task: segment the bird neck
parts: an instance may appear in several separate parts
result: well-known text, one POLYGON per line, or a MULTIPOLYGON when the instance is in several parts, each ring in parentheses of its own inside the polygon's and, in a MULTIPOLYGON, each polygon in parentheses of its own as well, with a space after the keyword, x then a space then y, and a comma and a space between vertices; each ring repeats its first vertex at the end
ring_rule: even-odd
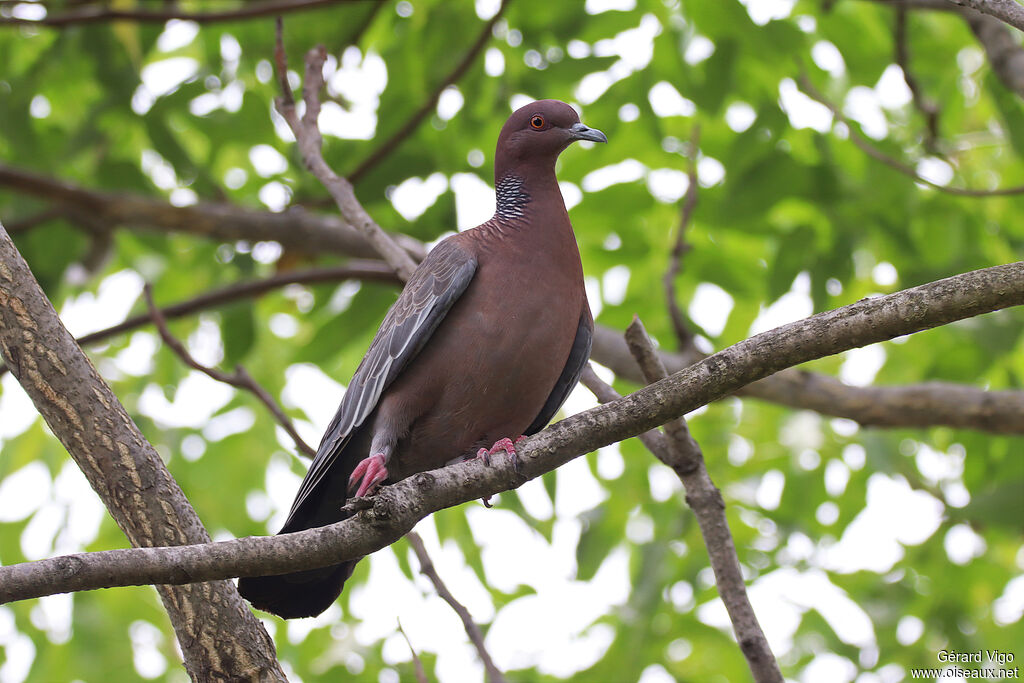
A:
POLYGON ((507 222, 516 222, 537 211, 565 213, 564 202, 555 176, 553 164, 547 166, 510 169, 497 178, 495 184, 496 204, 495 219, 507 222))

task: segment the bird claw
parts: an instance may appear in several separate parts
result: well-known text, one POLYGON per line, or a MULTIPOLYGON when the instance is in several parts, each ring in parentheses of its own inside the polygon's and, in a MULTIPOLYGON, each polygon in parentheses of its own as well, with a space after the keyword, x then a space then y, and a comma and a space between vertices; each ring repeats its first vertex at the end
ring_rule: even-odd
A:
POLYGON ((350 496, 355 492, 354 497, 363 497, 370 494, 378 488, 380 483, 386 479, 388 475, 384 454, 376 454, 362 460, 358 463, 349 480, 348 492, 350 496))
MULTIPOLYGON (((526 438, 526 435, 521 435, 513 442, 510 438, 506 437, 495 442, 490 449, 484 448, 479 449, 476 456, 477 459, 483 459, 486 465, 490 466, 490 456, 495 454, 501 451, 505 451, 511 458, 515 470, 518 474, 520 470, 519 461, 515 445, 526 438)), ((494 507, 490 503, 490 496, 481 499, 484 506, 488 508, 494 507)))

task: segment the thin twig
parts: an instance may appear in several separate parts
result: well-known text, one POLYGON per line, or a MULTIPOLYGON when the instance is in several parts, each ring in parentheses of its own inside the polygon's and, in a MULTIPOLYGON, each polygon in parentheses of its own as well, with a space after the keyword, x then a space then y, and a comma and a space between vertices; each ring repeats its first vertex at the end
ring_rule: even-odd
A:
POLYGON ((915 106, 924 117, 926 122, 926 136, 924 142, 924 147, 934 153, 937 148, 937 142, 939 138, 939 108, 936 103, 925 95, 921 86, 910 67, 909 42, 907 32, 908 12, 906 7, 897 6, 894 31, 895 53, 895 59, 903 74, 905 82, 912 95, 912 100, 915 106))
POLYGON ((205 374, 213 379, 252 393, 268 408, 274 417, 292 439, 299 450, 310 458, 317 454, 298 434, 292 422, 272 397, 241 365, 236 366, 235 374, 228 374, 200 363, 188 352, 183 343, 172 335, 160 310, 153 301, 151 286, 147 283, 143 290, 151 318, 165 344, 175 352, 186 365, 205 374))
MULTIPOLYGON (((166 319, 176 319, 243 299, 253 299, 290 284, 332 283, 347 280, 355 280, 399 284, 400 280, 386 264, 378 261, 351 260, 345 265, 279 273, 263 279, 229 285, 162 308, 160 312, 166 319)), ((125 333, 152 323, 152 317, 147 313, 132 316, 113 326, 76 338, 78 345, 83 347, 96 344, 118 335, 125 333)), ((0 363, 0 376, 9 369, 0 363)))
POLYGON ((29 19, 13 17, 0 17, 0 24, 57 27, 112 21, 150 22, 163 23, 172 20, 185 20, 203 24, 249 19, 328 6, 332 4, 354 2, 363 0, 270 0, 262 2, 245 2, 235 9, 209 12, 191 12, 179 10, 170 5, 167 9, 148 10, 122 9, 103 4, 89 5, 57 14, 50 14, 40 19, 29 19))
POLYGON ((403 280, 408 280, 416 266, 412 258, 391 239, 365 210, 356 197, 350 182, 333 171, 322 156, 322 137, 317 123, 320 107, 319 93, 324 84, 323 67, 326 60, 326 50, 321 44, 307 52, 303 92, 305 111, 300 119, 296 111, 295 101, 287 76, 287 63, 283 40, 283 20, 278 16, 276 23, 275 61, 281 94, 275 101, 275 107, 288 124, 296 138, 296 142, 305 165, 324 186, 334 200, 343 218, 361 232, 375 249, 403 280))
MULTIPOLYGON (((782 683, 783 679, 777 663, 750 603, 734 543, 727 523, 724 500, 708 474, 700 447, 690 434, 683 416, 664 424, 668 448, 653 453, 675 471, 684 485, 687 502, 694 511, 710 558, 720 596, 728 612, 738 642, 756 683, 782 683), (664 458, 664 450, 672 454, 670 459, 664 458)), ((626 339, 648 383, 659 381, 668 376, 645 329, 637 317, 626 331, 626 339)))
POLYGON ((433 584, 439 596, 449 604, 462 621, 467 634, 477 651, 484 665, 489 683, 504 683, 505 679, 503 674, 496 666, 486 648, 482 631, 473 619, 467 608, 458 601, 450 592, 437 572, 420 536, 414 530, 405 535, 417 557, 420 564, 420 570, 433 584))
POLYGON ((688 171, 688 183, 684 198, 680 206, 680 220, 674 245, 670 255, 669 265, 663 277, 663 285, 670 316, 678 343, 681 351, 695 350, 694 335, 687 324, 677 300, 675 281, 681 270, 683 256, 691 250, 691 246, 685 239, 685 234, 691 221, 698 197, 697 161, 699 148, 700 126, 696 124, 691 135, 688 171))
POLYGON ((494 28, 512 0, 503 0, 497 12, 484 26, 473 44, 451 72, 444 78, 416 111, 407 119, 405 123, 377 148, 352 171, 347 176, 351 183, 356 184, 371 170, 398 148, 400 144, 414 132, 422 122, 436 108, 437 103, 445 89, 459 81, 465 74, 491 38, 494 28))
POLYGON ((859 128, 844 115, 839 108, 815 88, 806 74, 802 74, 799 79, 801 90, 810 97, 822 104, 832 112, 836 119, 846 125, 852 142, 869 156, 895 170, 937 190, 950 194, 967 197, 988 197, 1024 194, 1024 185, 990 190, 980 190, 952 187, 939 184, 920 176, 914 169, 903 162, 887 155, 872 144, 859 132, 859 128))
POLYGON ((398 630, 406 641, 411 653, 415 669, 416 679, 418 683, 428 683, 428 679, 421 660, 418 655, 409 637, 402 626, 399 619, 397 623, 398 630))

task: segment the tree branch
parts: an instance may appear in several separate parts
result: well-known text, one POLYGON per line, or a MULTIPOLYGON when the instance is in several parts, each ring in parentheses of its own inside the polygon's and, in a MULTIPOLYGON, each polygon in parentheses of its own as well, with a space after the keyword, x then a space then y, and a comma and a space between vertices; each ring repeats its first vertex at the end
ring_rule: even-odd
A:
POLYGON ((143 289, 150 317, 165 344, 188 366, 205 374, 215 380, 252 393, 264 404, 293 441, 297 449, 311 459, 316 456, 316 450, 310 447, 298 434, 292 422, 273 398, 246 370, 241 364, 237 366, 234 374, 228 374, 200 363, 191 355, 181 341, 172 335, 162 314, 153 302, 151 285, 147 282, 143 289))
MULTIPOLYGON (((209 543, 210 536, 152 445, 146 441, 110 388, 106 385, 63 325, 5 230, 0 225, 0 353, 55 435, 60 439, 133 546, 166 546, 209 543)), ((180 587, 156 586, 173 625, 190 674, 195 681, 227 677, 242 680, 286 680, 276 660, 273 642, 229 581, 214 581, 180 587)))
POLYGON ((937 142, 939 138, 939 128, 938 121, 939 109, 937 104, 925 95, 922 88, 910 66, 909 43, 907 32, 908 12, 904 6, 898 6, 896 12, 894 33, 895 53, 895 59, 903 74, 905 83, 910 91, 914 105, 924 118, 926 123, 926 132, 924 140, 924 148, 934 152, 937 148, 937 142))
POLYGON ((1013 0, 947 0, 953 4, 971 9, 994 17, 1019 30, 1024 31, 1024 7, 1013 0))
POLYGON ((303 97, 305 111, 300 119, 296 111, 295 101, 287 77, 287 65, 282 35, 284 22, 278 16, 275 61, 282 95, 275 100, 275 107, 288 124, 296 138, 296 142, 305 166, 327 189, 345 220, 356 228, 403 280, 407 280, 416 268, 416 262, 390 238, 365 210, 356 197, 350 182, 334 173, 322 156, 322 138, 317 121, 320 110, 319 93, 323 86, 323 66, 326 60, 326 50, 321 44, 307 52, 305 76, 303 82, 303 97))
POLYGON ((800 88, 804 93, 830 110, 835 118, 846 126, 849 131, 850 140, 868 156, 913 179, 917 182, 946 193, 959 196, 976 198, 1024 194, 1024 185, 990 190, 981 190, 953 187, 936 183, 919 175, 916 170, 901 161, 887 155, 867 140, 860 131, 858 126, 847 118, 836 105, 826 98, 811 82, 805 73, 799 77, 800 88))
MULTIPOLYGON (((502 458, 488 465, 478 459, 415 475, 383 489, 364 503, 368 508, 335 525, 272 537, 254 537, 200 545, 103 551, 0 567, 0 603, 62 592, 154 583, 184 583, 240 576, 258 576, 326 566, 374 552, 408 533, 420 519, 438 510, 499 493, 551 471, 579 455, 647 431, 784 368, 828 355, 1024 303, 1024 261, 966 273, 884 296, 864 300, 765 332, 740 342, 617 401, 568 417, 518 445, 518 462, 502 458)), ((7 315, 8 307, 0 305, 0 314, 7 315)))
MULTIPOLYGON (((727 610, 738 642, 756 683, 783 683, 783 677, 747 596, 745 585, 734 542, 726 518, 724 500, 707 472, 701 448, 689 432, 685 419, 681 415, 663 425, 666 447, 652 452, 665 464, 672 468, 683 483, 687 502, 696 515, 721 598, 727 610)), ((667 378, 668 374, 640 320, 635 317, 626 332, 626 341, 647 382, 651 383, 667 378)))
MULTIPOLYGON (((237 9, 207 12, 191 12, 175 9, 172 5, 165 9, 147 10, 121 9, 104 4, 87 5, 52 15, 47 7, 47 15, 40 19, 28 19, 13 17, 0 17, 0 25, 24 25, 60 28, 76 25, 115 21, 127 21, 145 23, 163 23, 174 19, 191 21, 203 24, 242 20, 325 7, 334 4, 353 2, 361 0, 268 0, 261 2, 246 2, 239 5, 237 9)), ((381 3, 385 0, 374 0, 381 3)))
MULTIPOLYGON (((362 234, 339 217, 317 214, 298 208, 278 213, 252 209, 225 203, 200 203, 190 206, 176 207, 167 202, 131 193, 108 193, 84 189, 75 185, 0 163, 0 185, 41 198, 53 205, 64 207, 69 218, 124 226, 133 229, 161 232, 177 231, 227 241, 275 241, 288 249, 314 254, 330 253, 358 257, 377 257, 378 253, 362 234)), ((422 259, 426 252, 422 242, 404 235, 396 235, 392 238, 416 259, 422 259)))
POLYGON ((495 665, 486 647, 482 631, 473 619, 467 608, 458 601, 449 590, 437 572, 420 536, 414 531, 410 531, 406 536, 418 559, 421 573, 429 579, 440 597, 449 604, 459 617, 470 640, 476 649, 485 668, 488 683, 504 683, 505 679, 503 674, 495 665))
POLYGON ((347 176, 351 184, 357 184, 364 176, 398 148, 400 144, 414 132, 428 115, 435 109, 443 91, 461 79, 489 41, 492 35, 494 27, 505 12, 511 0, 502 0, 497 12, 484 26, 473 44, 455 67, 440 83, 417 110, 407 119, 405 123, 377 148, 352 171, 347 176))
POLYGON ((684 239, 697 203, 698 193, 697 161, 699 150, 700 126, 695 124, 690 141, 690 155, 688 169, 688 185, 680 209, 680 221, 674 245, 670 253, 669 265, 663 277, 663 286, 671 321, 681 350, 689 353, 698 351, 694 345, 694 335, 687 324, 677 300, 675 281, 681 269, 682 258, 692 248, 684 239))

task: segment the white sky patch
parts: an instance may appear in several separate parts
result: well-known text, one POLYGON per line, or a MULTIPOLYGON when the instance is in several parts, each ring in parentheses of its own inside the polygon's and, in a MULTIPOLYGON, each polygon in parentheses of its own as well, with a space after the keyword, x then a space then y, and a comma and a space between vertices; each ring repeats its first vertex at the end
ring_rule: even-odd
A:
POLYGON ((582 201, 583 195, 582 190, 574 183, 567 181, 559 181, 559 187, 567 211, 570 211, 582 201))
POLYGON ((390 194, 390 200, 397 211, 408 221, 413 221, 431 207, 448 187, 448 180, 444 174, 436 172, 424 179, 417 177, 408 178, 393 189, 390 194))
POLYGON ((255 414, 251 409, 242 406, 222 414, 213 416, 203 427, 202 434, 208 442, 216 442, 235 434, 246 432, 255 424, 255 414))
POLYGON ((895 267, 891 262, 883 261, 875 265, 872 270, 872 278, 877 285, 887 287, 896 284, 898 277, 898 273, 895 267))
POLYGON ((849 350, 843 354, 844 358, 839 374, 840 380, 847 384, 854 386, 868 386, 873 382, 879 370, 884 366, 886 359, 886 353, 884 347, 878 344, 849 350))
POLYGON ((600 282, 597 278, 590 276, 585 276, 584 281, 586 295, 589 302, 593 317, 596 319, 600 316, 601 311, 603 308, 603 303, 600 292, 600 282))
MULTIPOLYGON (((641 19, 639 26, 621 32, 612 38, 599 40, 592 47, 593 54, 600 56, 619 56, 618 60, 605 71, 588 74, 580 82, 574 93, 576 99, 584 104, 592 103, 598 98, 614 83, 647 66, 653 55, 653 40, 661 31, 661 24, 653 14, 645 14, 641 19)), ((584 52, 578 45, 570 44, 568 48, 571 57, 584 52)))
POLYGON ((862 86, 856 86, 847 93, 842 109, 845 115, 859 123, 865 135, 877 140, 882 139, 888 135, 888 124, 882 111, 878 96, 873 89, 862 86))
POLYGON ((484 64, 486 75, 493 77, 499 77, 504 73, 505 67, 505 59, 501 50, 496 47, 489 47, 485 54, 484 64))
POLYGON ((277 180, 264 184, 257 193, 259 200, 273 212, 281 212, 286 208, 290 200, 292 194, 290 188, 277 180))
POLYGON ((781 106, 786 113, 791 125, 796 129, 811 128, 822 133, 828 132, 832 126, 832 115, 828 108, 812 99, 800 91, 792 79, 786 78, 779 83, 779 96, 781 106))
POLYGON ((640 112, 639 107, 633 103, 626 103, 619 108, 618 113, 619 119, 624 122, 631 122, 636 120, 639 118, 640 112))
POLYGON ((157 40, 157 49, 162 52, 166 53, 171 52, 191 44, 199 32, 199 26, 197 22, 174 19, 170 19, 165 25, 164 31, 160 35, 157 40))
POLYGON ((934 486, 940 483, 955 480, 959 480, 963 473, 964 467, 965 454, 962 449, 950 448, 949 452, 936 451, 927 444, 921 442, 917 447, 917 451, 915 455, 915 463, 918 470, 927 483, 934 486))
POLYGON ((438 117, 444 121, 450 120, 460 111, 464 104, 464 98, 461 92, 455 85, 446 88, 440 95, 436 109, 438 117))
POLYGON ((924 631, 924 622, 919 618, 912 615, 908 615, 901 618, 898 623, 896 632, 897 640, 901 645, 907 646, 912 644, 920 638, 924 631))
POLYGON ((582 187, 585 192, 597 192, 619 183, 634 182, 644 177, 646 168, 642 163, 634 159, 627 159, 621 162, 592 171, 582 178, 582 187))
POLYGON ((318 367, 309 363, 297 363, 289 366, 285 371, 285 384, 280 398, 286 407, 296 407, 304 412, 317 431, 314 441, 318 442, 320 437, 334 415, 345 391, 344 386, 326 374, 318 367))
POLYGON ((608 269, 604 274, 602 278, 602 297, 608 305, 620 305, 624 300, 628 289, 628 285, 630 277, 630 270, 628 266, 622 265, 617 265, 608 269))
POLYGON ((652 169, 647 175, 647 186, 650 193, 659 201, 666 203, 674 203, 681 199, 688 189, 689 179, 687 173, 675 168, 663 168, 661 169, 652 169))
POLYGON ((178 182, 173 166, 163 158, 160 154, 153 150, 149 149, 143 149, 141 153, 141 168, 150 178, 157 187, 164 190, 170 190, 177 186, 178 182))
POLYGON ((722 333, 734 306, 734 299, 730 294, 720 287, 712 283, 700 282, 696 289, 687 310, 690 317, 704 330, 711 336, 717 336, 722 333))
POLYGON ((696 65, 712 56, 715 50, 714 43, 706 37, 698 34, 693 36, 687 44, 684 53, 684 60, 687 64, 696 65))
POLYGON ((36 652, 35 647, 30 637, 18 631, 16 627, 13 610, 5 606, 0 606, 0 645, 4 650, 5 660, 0 667, 0 683, 20 683, 28 678, 36 652))
POLYGON ((163 639, 163 635, 159 628, 148 622, 139 620, 132 623, 129 630, 133 654, 133 663, 137 673, 142 677, 148 679, 153 679, 162 675, 167 670, 167 662, 160 650, 160 645, 163 639))
POLYGON ((135 270, 125 269, 104 278, 95 294, 86 291, 75 297, 69 297, 61 308, 60 317, 63 323, 73 335, 79 336, 114 325, 122 321, 128 314, 141 293, 144 282, 135 270))
POLYGON ((826 490, 829 495, 835 497, 842 495, 846 488, 850 477, 850 469, 843 461, 836 459, 830 459, 826 466, 824 473, 824 481, 826 490))
POLYGON ((455 196, 457 227, 460 232, 474 227, 488 220, 494 215, 495 206, 494 189, 474 173, 456 173, 451 177, 450 184, 451 189, 455 196))
POLYGON ((767 308, 763 308, 752 324, 750 330, 751 336, 797 320, 805 318, 813 313, 813 303, 810 296, 810 276, 805 272, 801 272, 795 279, 790 290, 767 308))
MULTIPOLYGON (((3 441, 19 435, 29 428, 39 415, 31 400, 15 377, 10 373, 6 373, 0 380, 0 414, 3 418, 0 422, 0 446, 4 445, 3 441)), ((0 500, 6 499, 0 496, 0 500)))
POLYGON ((916 166, 916 171, 919 176, 936 184, 941 186, 945 186, 953 179, 954 173, 953 167, 947 162, 936 157, 925 157, 918 162, 916 166))
POLYGON ((944 548, 951 562, 958 565, 965 565, 973 559, 984 554, 987 548, 986 541, 966 524, 956 524, 947 531, 944 540, 944 548))
POLYGON ((476 0, 475 5, 475 10, 480 21, 488 21, 497 13, 500 7, 500 0, 476 0))
POLYGON ((839 50, 834 44, 826 40, 821 40, 812 45, 811 55, 813 60, 818 67, 827 72, 834 78, 839 78, 843 76, 846 70, 845 63, 839 50))
POLYGON ((757 26, 762 26, 773 20, 778 20, 787 18, 793 10, 796 0, 740 0, 744 4, 751 19, 757 26))
POLYGON ((40 630, 45 632, 48 640, 55 644, 60 644, 70 641, 73 604, 73 593, 42 596, 31 610, 30 619, 33 625, 40 630))
POLYGON ((912 93, 907 85, 902 69, 897 64, 890 64, 885 70, 874 88, 880 106, 887 109, 899 109, 909 104, 913 98, 912 93))
MULTIPOLYGON (((137 377, 145 376, 152 372, 153 366, 153 358, 158 346, 155 335, 144 330, 131 334, 129 345, 118 353, 114 359, 116 367, 125 374, 137 377)), ((0 413, 4 412, 0 407, 0 413)))
POLYGON ((681 116, 692 116, 696 111, 696 106, 694 102, 682 96, 675 87, 665 81, 660 81, 651 88, 648 94, 648 99, 655 114, 660 117, 681 116))
POLYGON ((745 131, 753 124, 756 119, 756 112, 751 105, 745 102, 734 102, 727 107, 725 114, 725 119, 728 126, 735 132, 739 133, 745 131))
POLYGON ((707 156, 702 156, 698 159, 697 166, 697 175, 699 184, 703 187, 711 187, 723 181, 725 174, 725 169, 723 164, 715 158, 707 156))
POLYGON ((785 475, 779 470, 772 469, 764 473, 758 486, 755 495, 755 501, 762 508, 766 510, 775 510, 780 504, 785 485, 785 475))
POLYGON ((993 602, 993 616, 996 623, 1001 626, 1009 625, 1018 621, 1024 616, 1024 576, 1017 576, 1008 582, 1001 596, 993 602))
POLYGON ((141 71, 141 83, 140 88, 144 88, 149 97, 158 98, 174 91, 183 83, 196 75, 199 65, 197 61, 190 57, 172 57, 145 65, 141 71))
POLYGON ((0 508, 0 522, 8 523, 23 520, 35 512, 51 499, 51 479, 48 469, 43 463, 36 461, 28 464, 5 477, 0 484, 0 501, 4 501, 0 508))
POLYGON ((266 178, 283 173, 288 169, 288 161, 281 153, 269 145, 265 144, 259 144, 250 148, 248 156, 251 164, 256 172, 262 177, 266 178))
POLYGON ((343 53, 340 66, 332 61, 324 66, 328 92, 333 96, 340 96, 351 105, 346 110, 334 102, 324 102, 318 122, 323 133, 346 139, 370 139, 375 135, 380 95, 385 89, 388 78, 386 65, 382 58, 371 51, 364 56, 358 48, 351 46, 343 53), (328 73, 331 65, 335 66, 334 73, 328 73))
POLYGON ((871 475, 868 481, 866 506, 845 529, 839 542, 824 551, 823 566, 834 571, 850 573, 862 570, 885 573, 904 556, 903 545, 918 545, 928 539, 939 528, 945 505, 925 492, 912 490, 902 477, 896 478, 877 473, 871 475))
POLYGON ((47 11, 44 5, 33 2, 21 2, 9 7, 4 7, 4 11, 9 11, 11 17, 33 21, 39 21, 43 19, 47 16, 47 11))
POLYGON ((828 681, 832 683, 848 683, 854 680, 858 672, 858 667, 847 658, 831 653, 822 653, 815 656, 802 671, 799 680, 803 683, 813 683, 819 681, 828 681))
POLYGON ((51 114, 52 110, 50 102, 48 98, 41 94, 37 94, 31 99, 29 111, 31 117, 38 119, 45 119, 51 114))
POLYGON ((517 93, 510 98, 510 107, 513 111, 529 104, 537 99, 537 98, 527 94, 517 93))
MULTIPOLYGON (((781 568, 760 577, 753 582, 748 592, 754 611, 758 616, 770 645, 774 652, 786 652, 792 648, 792 640, 804 612, 813 609, 822 615, 843 642, 861 648, 872 649, 878 646, 870 618, 845 592, 830 581, 826 573, 817 569, 802 571, 792 568, 781 568)), ((697 614, 700 621, 731 633, 731 624, 721 599, 717 598, 698 607, 697 614)))
POLYGON ((636 0, 586 0, 585 7, 586 13, 593 15, 612 10, 625 11, 630 11, 636 8, 636 0))
POLYGON ((173 401, 168 401, 161 390, 154 384, 149 384, 143 391, 138 402, 139 412, 152 419, 162 428, 191 427, 195 425, 207 423, 213 415, 227 404, 233 394, 233 388, 196 371, 191 371, 178 386, 173 401))

